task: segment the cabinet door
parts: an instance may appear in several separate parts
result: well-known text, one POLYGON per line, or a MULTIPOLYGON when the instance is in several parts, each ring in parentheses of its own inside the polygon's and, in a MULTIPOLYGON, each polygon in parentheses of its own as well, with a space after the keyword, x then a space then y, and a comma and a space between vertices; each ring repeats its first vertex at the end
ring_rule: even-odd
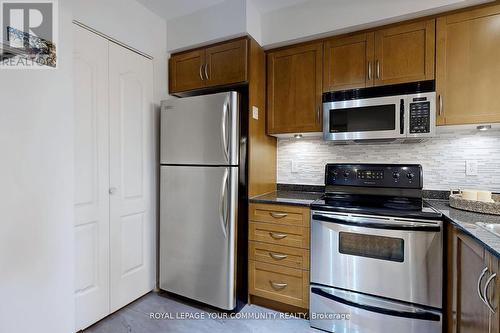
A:
POLYGON ((322 131, 321 124, 322 66, 322 43, 316 43, 286 49, 269 53, 267 58, 268 106, 268 132, 272 134, 289 133, 318 132, 322 131))
POLYGON ((368 87, 373 85, 374 71, 374 65, 373 61, 374 51, 374 33, 367 33, 341 38, 335 38, 325 42, 324 49, 324 66, 323 91, 327 92, 347 89, 368 87))
POLYGON ((437 24, 437 89, 440 107, 438 111, 438 124, 467 124, 500 121, 500 101, 497 97, 498 93, 498 83, 500 76, 500 63, 499 59, 500 47, 500 6, 493 6, 439 18, 437 24))
POLYGON ((454 287, 454 302, 456 306, 454 310, 455 314, 455 323, 456 332, 465 333, 487 333, 489 330, 489 310, 480 298, 477 291, 478 283, 481 282, 481 289, 483 289, 488 273, 479 281, 483 271, 488 265, 485 259, 485 252, 482 246, 467 236, 457 232, 455 240, 456 242, 455 248, 456 252, 456 259, 454 264, 456 267, 456 273, 454 287))
POLYGON ((206 79, 204 75, 205 51, 203 50, 196 50, 190 52, 173 55, 172 56, 169 61, 169 92, 172 93, 196 89, 204 87, 206 83, 206 79))
POLYGON ((402 25, 391 28, 380 30, 375 32, 375 85, 383 85, 434 79, 435 53, 435 19, 402 25))
POLYGON ((242 39, 206 48, 206 72, 205 74, 208 78, 207 85, 212 86, 230 84, 247 81, 247 39, 242 39))
POLYGON ((153 237, 155 225, 154 209, 156 185, 154 184, 153 165, 155 151, 153 125, 154 110, 153 99, 153 66, 152 61, 112 43, 109 47, 109 65, 110 155, 110 280, 111 313, 152 290, 155 282, 154 265, 156 256, 153 237))
POLYGON ((100 320, 110 313, 109 296, 109 165, 109 156, 108 65, 108 41, 82 28, 75 25, 74 30, 75 45, 74 56, 75 155, 75 220, 74 224, 75 240, 75 286, 76 330, 81 330, 100 320))

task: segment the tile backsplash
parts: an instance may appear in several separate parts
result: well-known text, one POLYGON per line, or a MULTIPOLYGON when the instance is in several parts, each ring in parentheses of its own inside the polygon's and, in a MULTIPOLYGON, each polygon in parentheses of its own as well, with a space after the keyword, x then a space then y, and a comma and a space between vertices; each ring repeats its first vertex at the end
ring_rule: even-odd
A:
POLYGON ((320 138, 286 139, 278 139, 278 168, 277 183, 320 185, 324 185, 324 168, 326 163, 415 163, 423 165, 424 177, 424 188, 431 190, 448 190, 452 188, 469 188, 486 189, 500 193, 500 130, 495 128, 489 131, 481 132, 474 128, 452 127, 439 127, 437 136, 422 143, 362 145, 335 145, 331 142, 324 141, 320 138), (478 175, 466 175, 466 161, 472 161, 471 165, 477 163, 478 175))

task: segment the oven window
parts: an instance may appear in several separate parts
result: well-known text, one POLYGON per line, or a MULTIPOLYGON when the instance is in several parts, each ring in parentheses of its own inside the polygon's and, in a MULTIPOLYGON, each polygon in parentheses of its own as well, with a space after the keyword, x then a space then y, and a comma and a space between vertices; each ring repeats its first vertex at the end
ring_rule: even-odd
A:
POLYGON ((396 130, 396 104, 390 104, 388 105, 382 105, 362 107, 339 109, 330 110, 330 133, 355 132, 396 130))
POLYGON ((404 239, 353 233, 341 232, 339 234, 339 253, 365 257, 398 262, 404 262, 404 239))

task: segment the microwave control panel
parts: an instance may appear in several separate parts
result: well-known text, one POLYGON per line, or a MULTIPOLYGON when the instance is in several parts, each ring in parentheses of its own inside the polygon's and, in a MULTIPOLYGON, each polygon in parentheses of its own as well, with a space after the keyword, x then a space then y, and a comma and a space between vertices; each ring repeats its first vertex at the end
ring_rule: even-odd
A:
POLYGON ((410 116, 409 123, 409 134, 425 133, 429 133, 431 124, 430 103, 429 101, 424 101, 420 102, 410 103, 409 118, 410 116))

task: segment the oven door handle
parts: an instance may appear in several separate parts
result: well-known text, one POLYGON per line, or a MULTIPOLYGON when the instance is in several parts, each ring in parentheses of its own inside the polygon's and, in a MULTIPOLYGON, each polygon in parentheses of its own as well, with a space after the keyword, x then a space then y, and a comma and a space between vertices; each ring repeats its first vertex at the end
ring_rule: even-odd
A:
MULTIPOLYGON (((312 215, 313 220, 328 222, 334 223, 342 225, 362 227, 374 229, 399 230, 415 231, 438 232, 441 230, 440 225, 432 222, 427 223, 423 222, 415 222, 400 220, 396 220, 396 222, 384 221, 378 222, 360 221, 356 221, 356 218, 343 217, 339 216, 330 216, 316 213, 312 215)), ((376 218, 367 218, 373 221, 377 219, 376 218)))
POLYGON ((437 314, 433 312, 427 311, 421 309, 417 312, 397 310, 396 309, 382 308, 378 306, 367 304, 360 304, 352 301, 329 293, 320 288, 312 287, 310 292, 319 296, 324 297, 339 303, 371 312, 387 315, 399 317, 433 321, 440 321, 441 317, 437 314))

